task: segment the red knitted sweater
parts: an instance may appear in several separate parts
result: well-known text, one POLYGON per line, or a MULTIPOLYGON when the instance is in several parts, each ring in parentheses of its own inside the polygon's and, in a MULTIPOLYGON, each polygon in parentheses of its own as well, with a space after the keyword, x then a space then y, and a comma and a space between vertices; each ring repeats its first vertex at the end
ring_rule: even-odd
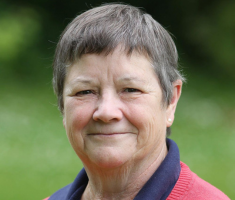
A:
POLYGON ((170 194, 167 199, 168 200, 229 200, 229 198, 222 192, 207 182, 203 180, 190 170, 188 166, 182 162, 181 163, 181 170, 179 178, 175 186, 170 194))
MULTIPOLYGON (((174 187, 172 191, 166 200, 230 200, 225 194, 218 189, 207 182, 198 177, 196 174, 191 171, 187 165, 182 162, 181 163, 181 170, 179 178, 174 187)), ((48 200, 49 198, 49 197, 45 199, 43 200, 48 200)))

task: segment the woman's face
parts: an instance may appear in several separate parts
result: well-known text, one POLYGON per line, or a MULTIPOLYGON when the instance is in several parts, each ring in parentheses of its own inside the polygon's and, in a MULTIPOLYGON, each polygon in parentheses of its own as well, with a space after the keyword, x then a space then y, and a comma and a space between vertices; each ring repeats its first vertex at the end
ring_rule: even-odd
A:
POLYGON ((162 105, 162 92, 158 82, 158 79, 149 61, 144 56, 134 53, 129 57, 117 49, 113 53, 106 56, 93 54, 84 55, 74 64, 68 70, 64 87, 64 117, 63 122, 70 142, 75 151, 85 165, 93 165, 105 168, 109 168, 118 167, 129 162, 134 162, 156 156, 160 153, 162 147, 165 143, 166 127, 170 125, 167 120, 171 112, 162 105))

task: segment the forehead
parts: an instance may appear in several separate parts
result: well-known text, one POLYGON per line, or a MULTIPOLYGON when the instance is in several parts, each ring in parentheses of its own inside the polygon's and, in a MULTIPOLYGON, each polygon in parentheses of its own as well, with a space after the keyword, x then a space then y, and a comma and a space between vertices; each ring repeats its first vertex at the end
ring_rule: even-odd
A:
POLYGON ((138 77, 134 78, 134 76, 144 77, 149 76, 156 76, 153 66, 150 61, 146 56, 135 51, 130 54, 128 54, 120 47, 107 55, 103 53, 101 54, 85 54, 80 57, 77 61, 67 68, 67 75, 66 80, 68 77, 73 78, 79 74, 84 76, 88 75, 92 77, 96 77, 100 75, 105 75, 109 76, 116 75, 121 76, 123 80, 138 79, 138 77))

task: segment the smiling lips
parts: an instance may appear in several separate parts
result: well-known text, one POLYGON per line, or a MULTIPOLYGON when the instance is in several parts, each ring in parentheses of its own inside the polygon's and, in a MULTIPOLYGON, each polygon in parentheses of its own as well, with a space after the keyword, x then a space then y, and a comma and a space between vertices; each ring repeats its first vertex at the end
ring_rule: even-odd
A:
POLYGON ((95 138, 97 138, 98 140, 98 138, 103 140, 104 139, 111 139, 124 138, 130 134, 130 132, 117 132, 113 133, 92 133, 88 134, 88 137, 95 138))
POLYGON ((100 136, 98 135, 102 136, 106 136, 119 135, 126 134, 130 132, 116 132, 114 133, 92 133, 87 135, 92 135, 97 136, 95 135, 100 136))

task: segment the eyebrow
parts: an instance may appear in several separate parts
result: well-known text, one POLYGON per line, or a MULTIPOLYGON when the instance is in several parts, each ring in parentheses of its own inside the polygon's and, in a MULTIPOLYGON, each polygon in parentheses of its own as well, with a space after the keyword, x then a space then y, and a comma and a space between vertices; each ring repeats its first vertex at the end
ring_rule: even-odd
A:
POLYGON ((68 82, 67 88, 66 86, 64 89, 64 93, 66 94, 67 92, 67 94, 72 92, 72 89, 78 85, 79 84, 88 85, 90 85, 95 82, 90 78, 81 77, 77 77, 68 82))
POLYGON ((94 82, 94 80, 90 78, 80 77, 76 77, 76 78, 70 81, 69 85, 73 85, 78 83, 82 83, 86 85, 90 84, 94 82))
POLYGON ((124 76, 118 79, 118 81, 123 82, 121 81, 125 82, 136 82, 134 81, 139 82, 145 83, 146 81, 137 77, 133 76, 124 76))
MULTIPOLYGON (((72 87, 73 85, 80 84, 89 85, 94 84, 95 81, 91 78, 83 77, 76 77, 75 79, 71 80, 68 84, 69 87, 72 87)), ((146 83, 146 81, 138 77, 129 75, 124 75, 124 76, 117 79, 117 82, 121 82, 128 83, 135 82, 146 83)))

